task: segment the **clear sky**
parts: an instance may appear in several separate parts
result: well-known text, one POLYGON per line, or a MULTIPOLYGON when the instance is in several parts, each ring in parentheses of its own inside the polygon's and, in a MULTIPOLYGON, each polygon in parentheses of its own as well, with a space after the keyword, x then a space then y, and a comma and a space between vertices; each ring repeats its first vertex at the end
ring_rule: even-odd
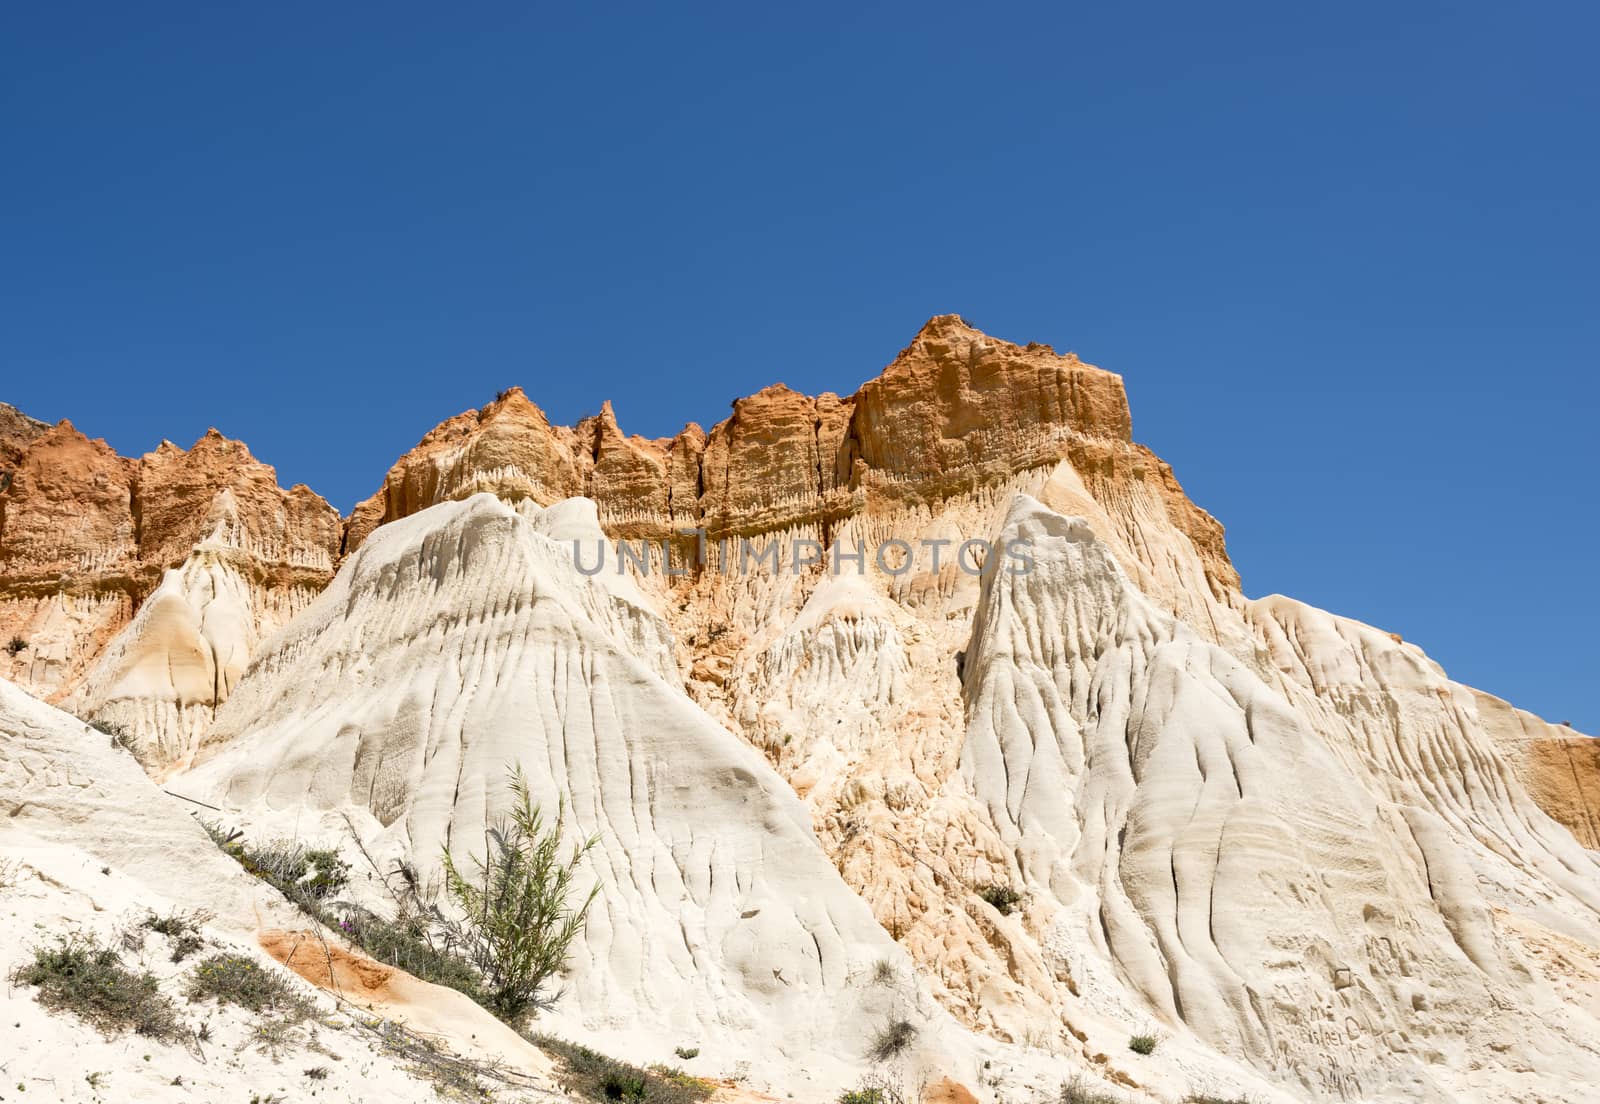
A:
POLYGON ((1050 342, 1126 377, 1137 437, 1171 462, 1191 495, 1223 521, 1248 594, 1284 592, 1420 642, 1455 676, 1591 732, 1600 731, 1600 587, 1595 580, 1600 326, 1600 100, 1595 6, 1575 3, 1282 4, 861 5, 596 6, 270 3, 12 5, 0 46, 0 398, 139 454, 167 437, 187 446, 212 424, 347 511, 429 427, 517 382, 558 421, 573 421, 613 397, 625 430, 657 436, 724 417, 730 400, 778 379, 800 390, 848 392, 880 369, 931 314, 956 311, 997 337, 1050 342))

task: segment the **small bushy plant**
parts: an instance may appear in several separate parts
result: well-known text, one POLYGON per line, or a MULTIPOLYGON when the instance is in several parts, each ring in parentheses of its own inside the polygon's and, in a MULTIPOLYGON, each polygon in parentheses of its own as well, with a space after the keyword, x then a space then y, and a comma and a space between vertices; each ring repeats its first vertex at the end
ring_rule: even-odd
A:
POLYGON ((694 1104, 711 1096, 717 1087, 712 1083, 666 1067, 659 1066, 643 1069, 596 1052, 591 1048, 546 1035, 535 1035, 532 1040, 561 1064, 563 1086, 575 1095, 599 1102, 628 1102, 632 1104, 694 1104))
POLYGON ((222 847, 250 873, 271 884, 296 904, 323 901, 337 894, 347 884, 350 867, 331 849, 305 847, 293 840, 277 839, 250 846, 239 836, 222 847))
POLYGON ((486 832, 486 856, 478 861, 476 874, 464 874, 447 851, 443 856, 446 889, 463 916, 453 927, 452 939, 482 976, 489 1008, 514 1027, 547 1001, 546 985, 566 964, 572 942, 582 932, 588 910, 599 890, 595 886, 576 908, 570 904, 577 864, 598 839, 593 837, 574 846, 567 856, 562 856, 560 841, 565 811, 564 801, 558 807, 554 824, 546 826, 540 807, 532 801, 525 777, 518 768, 510 776, 513 803, 510 815, 486 832))
POLYGON ((12 983, 38 987, 38 1000, 49 1009, 71 1012, 110 1035, 126 1030, 168 1042, 182 1037, 186 1032, 170 999, 160 992, 158 978, 147 972, 136 972, 124 967, 117 952, 88 935, 60 936, 54 945, 34 949, 32 961, 19 966, 11 976, 12 983))
POLYGON ((838 1104, 888 1104, 883 1091, 874 1085, 845 1091, 838 1099, 838 1104))
POLYGON ((1008 884, 996 882, 977 887, 978 896, 1005 916, 1013 912, 1022 899, 1022 894, 1008 884))
POLYGON ((274 1012, 288 1022, 299 1022, 315 1012, 314 1002, 296 990, 281 974, 244 955, 219 953, 204 958, 191 972, 188 988, 188 998, 195 1002, 213 998, 255 1012, 274 1012))
POLYGON ((404 970, 421 979, 459 990, 481 1004, 487 1004, 477 971, 433 933, 438 917, 423 908, 412 890, 409 897, 411 906, 389 920, 363 909, 332 905, 329 899, 347 884, 349 868, 331 849, 308 849, 293 841, 276 840, 257 845, 247 841, 241 833, 204 820, 200 821, 218 848, 240 863, 246 871, 275 887, 311 918, 335 930, 378 961, 404 970))
POLYGON ((462 871, 447 853, 443 858, 446 889, 460 915, 446 916, 404 863, 385 881, 398 906, 392 919, 330 900, 348 884, 350 868, 333 849, 305 847, 294 840, 246 841, 242 832, 200 820, 215 844, 251 874, 273 886, 311 918, 339 932, 378 961, 464 993, 516 1028, 551 999, 548 984, 565 966, 572 943, 582 930, 597 887, 575 906, 571 901, 576 866, 596 840, 583 841, 564 856, 559 846, 565 808, 559 805, 554 823, 547 825, 519 770, 511 772, 512 814, 486 832, 486 853, 472 876, 462 871))
POLYGON ((240 831, 226 829, 216 823, 202 820, 202 824, 214 843, 252 875, 274 886, 294 903, 305 907, 308 903, 324 901, 338 894, 348 883, 350 867, 332 848, 308 848, 295 840, 277 839, 251 844, 240 831))

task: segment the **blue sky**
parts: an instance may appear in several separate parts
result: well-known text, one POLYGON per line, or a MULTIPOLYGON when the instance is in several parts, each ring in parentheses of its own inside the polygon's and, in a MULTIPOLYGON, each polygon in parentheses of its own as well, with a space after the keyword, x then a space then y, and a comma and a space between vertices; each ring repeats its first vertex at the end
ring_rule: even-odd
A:
POLYGON ((0 49, 0 398, 140 454, 166 437, 187 445, 213 424, 344 510, 376 488, 387 466, 435 423, 517 382, 557 420, 572 421, 613 398, 625 429, 654 436, 724 417, 731 399, 773 381, 846 393, 878 371, 931 314, 955 311, 998 337, 1049 342, 1125 375, 1138 437, 1171 462, 1191 495, 1223 521, 1248 594, 1284 592, 1419 641, 1457 677, 1598 732, 1600 589, 1594 577, 1600 295, 1597 11, 1581 4, 850 6, 543 7, 531 5, 61 5, 15 7, 0 49))

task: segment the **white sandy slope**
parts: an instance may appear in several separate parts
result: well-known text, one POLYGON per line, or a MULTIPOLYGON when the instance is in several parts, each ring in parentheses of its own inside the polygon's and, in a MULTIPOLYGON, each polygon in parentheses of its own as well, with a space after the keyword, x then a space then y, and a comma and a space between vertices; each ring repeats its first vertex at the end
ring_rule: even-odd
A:
POLYGON ((1393 704, 1397 685, 1432 695, 1448 692, 1441 672, 1382 633, 1277 598, 1254 605, 1253 615, 1274 617, 1286 649, 1318 658, 1292 698, 1140 594, 1088 525, 1020 495, 1011 506, 1002 536, 1031 541, 1036 571, 995 577, 980 604, 966 661, 969 709, 962 771, 987 808, 1029 890, 1061 905, 1053 930, 1083 991, 1104 990, 1314 1093, 1359 1100, 1585 1100, 1600 1074, 1600 1025, 1560 978, 1543 977, 1519 929, 1600 948, 1600 862, 1532 805, 1483 733, 1470 724, 1413 732, 1393 704))
POLYGON ((627 579, 582 576, 572 565, 571 537, 600 537, 592 503, 576 499, 544 511, 479 495, 384 526, 369 539, 308 611, 268 642, 219 716, 196 769, 177 780, 189 793, 217 803, 252 833, 292 832, 338 844, 352 823, 380 864, 407 856, 428 875, 447 846, 465 863, 481 850, 485 823, 505 810, 507 769, 520 764, 547 810, 566 797, 572 838, 598 837, 581 876, 601 889, 571 966, 568 995, 537 1024, 638 1064, 676 1062, 675 1047, 698 1047, 690 1072, 745 1077, 807 1100, 827 1099, 860 1076, 875 1032, 901 1015, 919 1027, 905 1075, 975 1082, 984 1043, 959 1030, 914 982, 908 958, 841 879, 812 835, 806 811, 758 753, 695 706, 678 685, 668 628, 627 579), (873 980, 880 961, 897 975, 890 985, 873 980))
MULTIPOLYGON (((154 972, 191 1031, 204 1026, 209 1038, 169 1044, 126 1033, 106 1037, 69 1013, 45 1010, 30 987, 7 981, 0 993, 0 1099, 23 1101, 246 1101, 254 1094, 289 1101, 378 1099, 421 1102, 439 1099, 432 1084, 415 1076, 356 1025, 375 1018, 282 972, 283 978, 317 1002, 318 1014, 276 1048, 264 1048, 256 1034, 256 1017, 232 1005, 185 1000, 186 975, 200 957, 222 951, 254 957, 265 971, 278 969, 256 944, 261 929, 304 928, 306 921, 284 899, 219 852, 182 802, 159 791, 127 753, 112 747, 106 735, 0 681, 0 927, 0 972, 6 979, 40 946, 77 932, 119 948, 127 967, 154 972), (142 918, 176 910, 209 912, 204 951, 176 965, 166 937, 138 930, 142 918), (304 1075, 315 1067, 327 1071, 321 1080, 304 1075), (124 932, 134 932, 136 947, 123 945, 124 932)), ((433 1033, 450 1050, 519 1064, 535 1082, 550 1085, 548 1062, 459 995, 412 982, 414 1008, 378 1008, 378 1014, 433 1033)), ((532 1089, 505 1093, 500 1099, 547 1099, 552 1092, 532 1089)))

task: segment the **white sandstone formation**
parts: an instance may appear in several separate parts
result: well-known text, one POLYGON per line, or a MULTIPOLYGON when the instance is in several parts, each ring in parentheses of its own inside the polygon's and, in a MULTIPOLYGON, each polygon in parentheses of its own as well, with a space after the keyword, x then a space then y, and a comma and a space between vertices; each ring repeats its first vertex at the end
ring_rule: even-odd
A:
POLYGON ((968 726, 962 767, 1029 890, 1060 904, 1046 936, 1069 948, 1075 969, 1122 982, 1123 993, 1208 1042, 1312 1093, 1352 1099, 1581 1099, 1599 1074, 1594 1012, 1561 999, 1569 979, 1540 968, 1540 940, 1576 937, 1591 948, 1600 945, 1600 862, 1532 804, 1468 713, 1444 728, 1436 702, 1451 690, 1434 665, 1382 633, 1278 598, 1251 605, 1279 631, 1287 695, 1141 595, 1086 524, 1019 496, 1003 534, 1030 541, 1038 570, 993 578, 978 612, 967 660, 968 726))
POLYGON ((539 1024, 640 1064, 672 1060, 675 1047, 698 1047, 723 1075, 751 1075, 805 1099, 823 1099, 856 1079, 876 1031, 902 1015, 919 1028, 912 1074, 976 1081, 981 1041, 969 1037, 919 988, 907 957, 835 871, 811 834, 805 810, 759 754, 700 710, 677 684, 667 627, 628 580, 590 581, 574 567, 571 534, 602 540, 592 503, 574 500, 545 512, 514 509, 483 493, 378 528, 309 610, 268 644, 217 719, 197 768, 179 781, 257 832, 288 829, 338 842, 348 823, 379 862, 404 857, 431 875, 448 846, 465 865, 482 852, 483 827, 505 808, 507 769, 520 765, 545 809, 566 800, 573 838, 599 837, 582 870, 601 887, 572 966, 569 995, 539 1024), (889 985, 873 979, 881 961, 897 976, 889 985))
MULTIPOLYGON (((1600 744, 1460 684, 1399 636, 1279 597, 1246 598, 1215 521, 1186 498, 1168 466, 1134 442, 1121 378, 1041 345, 1013 346, 942 315, 856 395, 807 397, 778 385, 737 401, 726 421, 655 442, 623 435, 610 408, 574 427, 553 426, 518 389, 441 424, 398 463, 334 538, 326 506, 302 488, 288 493, 220 437, 146 456, 136 486, 166 519, 137 543, 141 599, 111 598, 130 571, 71 573, 69 563, 136 562, 115 454, 66 430, 19 421, 3 455, 20 475, 0 507, 0 613, 41 642, 0 662, 28 687, 139 734, 145 768, 256 837, 289 835, 343 849, 365 874, 351 888, 363 905, 385 909, 382 875, 400 861, 435 879, 444 850, 469 863, 506 799, 506 771, 520 764, 546 808, 566 800, 570 838, 599 837, 581 872, 600 894, 557 1003, 535 1026, 643 1065, 698 1047, 687 1069, 781 1099, 826 1102, 868 1074, 890 1072, 932 1104, 1039 1104, 1076 1076, 1115 1099, 1580 1104, 1600 1081, 1600 816, 1600 744), (681 526, 779 546, 778 563, 733 570, 717 554, 687 577, 577 569, 572 542, 673 539, 681 526), (961 570, 953 550, 967 541, 1024 542, 1032 570, 961 570), (53 535, 86 487, 110 502, 68 549, 53 535), (866 555, 866 568, 795 567, 794 540, 866 555), (174 524, 199 501, 224 514, 239 487, 238 536, 174 524), (917 1027, 914 1046, 888 1063, 870 1055, 875 1034, 900 1017, 917 1027), (875 566, 872 550, 893 539, 911 546, 909 568, 875 566), (1151 1055, 1129 1049, 1137 1033, 1160 1038, 1151 1055)), ((236 934, 294 921, 245 918, 231 901, 241 875, 197 854, 163 893, 237 920, 236 934)), ((65 840, 90 830, 59 787, 50 802, 17 805, 65 840)), ((86 784, 89 805, 135 799, 86 784)), ((124 756, 102 765, 131 786, 134 767, 124 756)), ((32 749, 30 780, 56 752, 32 749)))

